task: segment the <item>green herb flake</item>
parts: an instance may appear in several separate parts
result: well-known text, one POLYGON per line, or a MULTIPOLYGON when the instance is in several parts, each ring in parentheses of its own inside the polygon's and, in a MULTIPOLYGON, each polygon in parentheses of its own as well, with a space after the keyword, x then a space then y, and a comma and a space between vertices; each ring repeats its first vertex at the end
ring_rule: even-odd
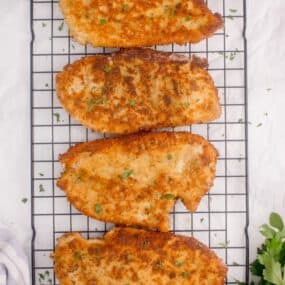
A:
POLYGON ((147 240, 146 239, 143 243, 143 247, 148 247, 150 244, 151 243, 147 240))
POLYGON ((157 269, 162 269, 163 268, 163 264, 162 261, 158 260, 160 261, 156 262, 155 267, 157 269))
POLYGON ((45 277, 43 273, 39 273, 38 276, 39 274, 39 279, 44 280, 45 280, 45 277))
POLYGON ((26 198, 22 198, 21 202, 25 204, 26 202, 27 204, 28 199, 26 198))
POLYGON ((107 19, 103 18, 100 19, 100 24, 103 25, 107 24, 107 19))
POLYGON ((40 184, 39 187, 39 192, 45 192, 45 190, 42 184, 40 184))
POLYGON ((185 271, 181 273, 182 277, 186 279, 188 279, 190 277, 190 273, 187 271, 185 271))
POLYGON ((43 22, 42 25, 43 28, 47 26, 47 24, 43 22))
POLYGON ((108 73, 113 69, 109 66, 105 66, 103 70, 104 70, 105 73, 108 73))
POLYGON ((238 118, 238 123, 242 123, 243 121, 243 119, 241 117, 239 120, 238 118))
POLYGON ((95 211, 98 215, 99 214, 102 212, 102 208, 101 204, 95 204, 95 211))
POLYGON ((167 154, 167 158, 168 160, 172 160, 173 159, 173 155, 171 154, 167 154))
POLYGON ((124 3, 126 4, 123 4, 122 9, 123 12, 128 12, 130 8, 128 4, 124 3))
POLYGON ((137 104, 136 103, 135 99, 130 99, 129 104, 131 104, 129 105, 133 107, 137 104))
POLYGON ((206 219, 203 217, 201 218, 200 219, 200 223, 204 223, 202 222, 206 219))
POLYGON ((64 22, 63 22, 59 25, 58 30, 61 31, 62 31, 64 26, 64 22))
POLYGON ((59 113, 55 113, 52 115, 56 118, 56 122, 59 123, 60 121, 60 114, 59 113))
POLYGON ((128 261, 132 260, 132 255, 128 254, 126 257, 128 261))
POLYGON ((133 170, 129 170, 127 169, 122 173, 121 178, 123 179, 127 179, 131 176, 133 175, 133 170))
POLYGON ((75 251, 73 255, 74 259, 79 260, 83 259, 82 258, 82 256, 80 252, 78 251, 76 251, 76 253, 75 251))
POLYGON ((180 267, 184 265, 184 262, 182 261, 176 260, 175 262, 175 266, 178 267, 180 267))
POLYGON ((218 245, 223 248, 227 248, 229 246, 230 242, 231 241, 228 241, 224 242, 220 242, 218 245))
POLYGON ((44 175, 44 174, 40 172, 39 175, 39 176, 43 177, 44 175))
POLYGON ((160 199, 163 200, 174 200, 175 199, 175 195, 174 195, 170 193, 165 193, 167 194, 162 195, 160 199))
POLYGON ((230 9, 228 10, 232 13, 236 13, 237 11, 237 9, 230 9))
POLYGON ((106 103, 107 100, 105 96, 100 96, 102 97, 90 98, 86 100, 87 106, 87 110, 88 112, 92 112, 95 108, 97 105, 101 105, 106 103))
POLYGON ((262 125, 262 123, 260 123, 255 126, 257 127, 261 127, 262 125))
POLYGON ((185 19, 186 23, 187 22, 191 20, 191 17, 189 16, 188 15, 185 19))
POLYGON ((48 83, 45 83, 45 87, 49 87, 48 83))
POLYGON ((190 103, 188 102, 183 102, 182 105, 184 108, 189 108, 190 107, 190 103))
POLYGON ((232 265, 235 266, 239 266, 241 265, 236 262, 233 262, 232 265))

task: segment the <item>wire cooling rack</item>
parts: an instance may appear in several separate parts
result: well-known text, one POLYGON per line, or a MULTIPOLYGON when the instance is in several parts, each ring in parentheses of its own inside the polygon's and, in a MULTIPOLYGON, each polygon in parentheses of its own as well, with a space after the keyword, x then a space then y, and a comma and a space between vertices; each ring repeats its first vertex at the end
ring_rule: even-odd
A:
MULTIPOLYGON (((247 108, 246 85, 246 41, 244 37, 246 14, 245 0, 208 0, 209 7, 223 15, 225 22, 225 29, 217 32, 213 37, 198 44, 180 46, 176 45, 156 46, 157 50, 176 52, 189 56, 193 54, 207 58, 209 62, 209 69, 219 90, 219 95, 223 110, 221 118, 213 123, 175 128, 171 130, 186 130, 203 136, 213 143, 220 152, 215 183, 209 194, 205 196, 196 212, 192 214, 187 211, 181 202, 177 203, 171 215, 172 229, 176 233, 188 236, 193 235, 214 250, 225 262, 229 268, 227 284, 235 284, 236 280, 248 282, 248 239, 247 235, 248 215, 247 170, 247 108)), ((34 231, 34 238, 32 244, 32 263, 33 285, 58 284, 54 276, 53 265, 50 255, 53 251, 57 238, 66 232, 77 231, 87 238, 101 236, 112 226, 83 216, 68 203, 64 195, 55 185, 61 171, 57 156, 64 152, 73 144, 108 136, 95 133, 83 127, 66 113, 59 104, 55 92, 55 75, 67 64, 88 54, 107 53, 115 49, 95 48, 81 46, 71 39, 58 6, 58 1, 32 0, 31 5, 31 26, 33 37, 31 48, 31 119, 32 135, 31 139, 32 161, 32 223, 34 231)))

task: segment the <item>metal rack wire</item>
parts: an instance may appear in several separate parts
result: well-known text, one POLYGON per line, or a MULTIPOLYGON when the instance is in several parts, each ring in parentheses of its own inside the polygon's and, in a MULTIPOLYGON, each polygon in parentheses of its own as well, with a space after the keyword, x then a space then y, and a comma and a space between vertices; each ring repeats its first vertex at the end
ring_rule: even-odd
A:
MULTIPOLYGON (((193 235, 213 249, 227 264, 229 268, 227 284, 235 284, 235 280, 248 281, 248 267, 249 261, 247 227, 249 220, 248 216, 247 157, 247 104, 246 81, 246 41, 244 37, 246 22, 246 14, 245 0, 208 0, 209 7, 223 15, 225 22, 225 29, 216 33, 213 37, 199 44, 180 46, 176 45, 156 46, 158 50, 170 51, 187 55, 194 54, 208 59, 210 71, 218 87, 223 113, 220 119, 209 124, 180 127, 171 130, 185 130, 202 135, 214 144, 219 151, 220 155, 215 185, 201 203, 197 212, 190 214, 181 202, 177 203, 171 215, 173 232, 185 235, 193 235)), ((65 65, 88 54, 107 53, 114 49, 82 47, 71 39, 58 7, 58 1, 31 0, 31 27, 33 38, 31 45, 31 122, 32 134, 31 138, 32 168, 32 223, 34 234, 32 245, 32 257, 33 285, 58 284, 55 279, 52 261, 49 257, 53 250, 58 236, 70 231, 78 231, 88 238, 100 236, 112 226, 83 216, 70 205, 63 194, 55 185, 61 170, 58 160, 58 154, 65 152, 70 146, 78 142, 87 141, 107 136, 92 132, 71 119, 69 115, 62 109, 56 97, 54 85, 54 77, 65 65)))

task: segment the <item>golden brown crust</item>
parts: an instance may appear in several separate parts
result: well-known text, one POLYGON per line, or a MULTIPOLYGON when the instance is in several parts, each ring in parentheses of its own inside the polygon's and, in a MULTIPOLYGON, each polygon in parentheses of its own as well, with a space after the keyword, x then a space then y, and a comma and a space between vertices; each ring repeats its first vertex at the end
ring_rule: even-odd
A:
POLYGON ((146 1, 134 0, 60 0, 60 6, 66 21, 70 29, 71 34, 79 43, 84 44, 90 43, 94 46, 115 47, 138 47, 172 43, 183 44, 188 42, 195 43, 211 36, 217 30, 223 27, 223 21, 221 15, 216 13, 214 14, 209 10, 204 1, 198 0, 150 0, 146 1))
POLYGON ((170 233, 149 232, 141 230, 128 228, 115 228, 105 235, 103 239, 84 240, 78 233, 70 233, 65 235, 59 239, 54 253, 55 269, 56 276, 59 280, 61 285, 84 284, 91 285, 121 285, 132 284, 165 285, 172 285, 176 284, 183 285, 223 285, 226 277, 227 268, 219 258, 207 247, 192 237, 177 236, 170 233))
POLYGON ((192 60, 184 56, 171 53, 160 52, 148 49, 130 49, 107 55, 100 55, 87 57, 65 67, 64 71, 58 74, 56 80, 57 95, 64 108, 76 119, 86 126, 96 131, 121 134, 132 133, 142 130, 167 127, 172 127, 197 123, 206 123, 219 117, 221 112, 219 101, 214 83, 208 72, 204 68, 207 64, 206 60, 195 57, 192 60))
POLYGON ((163 133, 145 133, 109 139, 103 139, 76 145, 60 157, 60 162, 64 165, 64 170, 57 184, 66 194, 70 202, 80 211, 86 215, 100 220, 122 225, 137 225, 151 229, 158 229, 162 231, 169 231, 168 215, 174 206, 176 199, 180 198, 190 211, 195 211, 201 199, 209 190, 213 183, 216 168, 217 152, 215 148, 202 137, 188 133, 179 132, 175 133, 165 132, 163 133))

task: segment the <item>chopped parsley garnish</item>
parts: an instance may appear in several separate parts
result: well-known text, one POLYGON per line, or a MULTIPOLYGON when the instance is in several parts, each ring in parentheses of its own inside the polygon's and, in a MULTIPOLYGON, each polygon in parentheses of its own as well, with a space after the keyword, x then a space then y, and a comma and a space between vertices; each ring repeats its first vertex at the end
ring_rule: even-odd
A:
POLYGON ((231 61, 233 61, 235 58, 237 54, 237 50, 238 52, 237 48, 236 51, 232 52, 231 52, 229 56, 226 56, 226 58, 227 58, 231 61))
POLYGON ((56 122, 59 123, 60 121, 60 114, 59 113, 55 113, 52 115, 56 118, 56 122))
POLYGON ((103 70, 104 70, 105 73, 109 73, 110 72, 112 68, 109 66, 105 66, 103 70))
POLYGON ((218 244, 219 246, 223 248, 227 248, 229 246, 230 242, 231 241, 226 241, 228 242, 222 242, 218 244))
POLYGON ((62 31, 64 26, 64 22, 63 22, 59 25, 58 30, 61 31, 62 31))
POLYGON ((167 194, 162 195, 160 199, 163 200, 174 200, 175 199, 175 195, 174 195, 170 193, 165 193, 167 194))
POLYGON ((143 242, 143 247, 148 247, 150 244, 150 242, 146 240, 143 242))
POLYGON ((127 260, 130 261, 132 259, 132 255, 128 254, 127 256, 127 260))
POLYGON ((159 260, 155 265, 155 268, 158 269, 162 269, 163 268, 163 264, 162 261, 159 260))
POLYGON ((39 192, 44 192, 45 190, 42 184, 40 184, 39 187, 39 192))
POLYGON ((231 13, 236 13, 237 11, 237 9, 229 9, 231 13))
POLYGON ((22 203, 26 204, 24 203, 27 203, 28 199, 26 198, 22 198, 21 202, 22 200, 22 203))
POLYGON ((107 19, 103 18, 100 19, 100 24, 103 25, 107 24, 107 19))
POLYGON ((167 154, 167 158, 168 160, 172 160, 173 156, 172 154, 167 154))
POLYGON ((171 7, 167 5, 166 5, 164 9, 165 10, 165 14, 166 12, 169 16, 170 17, 174 17, 176 12, 176 7, 171 7))
POLYGON ((74 259, 80 260, 81 258, 82 260, 82 256, 80 252, 78 251, 76 251, 73 255, 74 259))
POLYGON ((180 267, 184 265, 184 262, 182 261, 176 260, 175 262, 175 266, 178 267, 180 267))
POLYGON ((262 125, 262 123, 260 123, 255 126, 257 127, 261 127, 262 125))
POLYGON ((174 17, 176 12, 176 8, 175 7, 171 7, 170 10, 170 17, 174 17))
POLYGON ((200 219, 200 223, 204 223, 202 222, 206 219, 203 217, 201 218, 200 219))
POLYGON ((101 97, 94 98, 90 98, 86 100, 87 106, 88 106, 87 110, 88 112, 92 112, 96 106, 102 104, 106 103, 106 98, 105 96, 101 96, 101 97))
POLYGON ((45 87, 48 87, 49 86, 47 82, 45 85, 45 87))
POLYGON ((47 25, 47 24, 43 22, 42 25, 42 27, 46 27, 47 25))
POLYGON ((244 122, 243 121, 243 119, 241 118, 237 121, 240 123, 244 122))
POLYGON ((135 106, 136 104, 136 103, 135 99, 130 99, 129 103, 131 106, 135 106))
POLYGON ((181 273, 182 277, 186 279, 188 279, 190 277, 190 273, 187 271, 185 271, 181 273))
POLYGON ((189 102, 186 102, 182 103, 182 105, 185 109, 186 108, 190 107, 190 103, 189 102))
POLYGON ((235 266, 239 266, 241 264, 236 263, 238 262, 233 262, 232 265, 235 266))
POLYGON ((122 179, 126 179, 133 175, 133 170, 129 170, 127 169, 122 173, 121 177, 122 179))
POLYGON ((189 16, 188 15, 185 19, 186 23, 187 22, 191 20, 191 17, 189 16))
POLYGON ((43 173, 39 173, 39 176, 43 177, 45 175, 43 173))
POLYGON ((129 10, 130 9, 128 4, 123 4, 122 9, 123 12, 128 12, 129 10))
POLYGON ((95 211, 98 215, 99 214, 102 212, 102 208, 101 204, 96 204, 95 207, 95 211))

